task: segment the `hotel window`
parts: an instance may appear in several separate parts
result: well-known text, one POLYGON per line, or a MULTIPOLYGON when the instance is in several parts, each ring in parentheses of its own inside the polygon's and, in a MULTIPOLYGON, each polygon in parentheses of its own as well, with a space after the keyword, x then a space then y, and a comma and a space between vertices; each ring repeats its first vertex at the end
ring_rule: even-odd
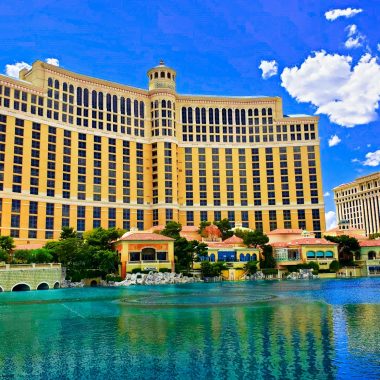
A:
POLYGON ((227 215, 228 217, 228 221, 229 221, 232 228, 236 227, 235 226, 235 211, 228 211, 227 215))
POLYGON ((6 131, 6 125, 7 117, 4 115, 0 115, 0 191, 3 191, 4 185, 4 169, 5 153, 6 131))
POLYGON ((208 221, 208 211, 200 211, 200 220, 203 221, 208 221))
POLYGON ((128 209, 123 209, 123 229, 128 230, 126 231, 130 230, 130 210, 128 209))
POLYGON ((192 211, 186 211, 186 215, 187 225, 192 226, 194 225, 194 212, 192 211))
POLYGON ((85 206, 77 206, 77 230, 80 234, 81 233, 84 231, 85 231, 85 216, 86 210, 85 206))
POLYGON ((144 170, 143 163, 144 165, 143 154, 143 149, 144 147, 142 143, 136 143, 136 163, 137 179, 136 183, 137 191, 137 204, 143 204, 144 202, 144 170))
POLYGON ((109 208, 108 211, 108 228, 112 228, 116 227, 116 208, 109 208))
POLYGON ((214 221, 221 221, 221 211, 214 211, 214 221))
POLYGON ((144 230, 144 210, 137 209, 137 228, 140 230, 144 230))
POLYGON ((306 230, 306 219, 305 210, 301 209, 299 209, 298 211, 297 209, 298 219, 298 224, 300 229, 305 230, 306 230))

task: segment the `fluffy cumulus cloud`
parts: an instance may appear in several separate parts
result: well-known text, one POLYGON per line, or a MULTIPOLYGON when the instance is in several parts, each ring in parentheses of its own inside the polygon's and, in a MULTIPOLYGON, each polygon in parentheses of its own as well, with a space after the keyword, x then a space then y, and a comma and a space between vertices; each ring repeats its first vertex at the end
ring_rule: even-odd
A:
POLYGON ((330 195, 330 194, 327 190, 324 194, 324 197, 329 197, 330 195))
POLYGON ((332 21, 333 21, 340 17, 350 18, 362 12, 364 10, 360 9, 347 8, 345 9, 335 9, 325 12, 325 16, 327 20, 332 21))
POLYGON ((56 58, 46 58, 46 63, 56 66, 59 66, 59 60, 56 58))
POLYGON ((378 151, 367 153, 365 157, 366 159, 363 163, 363 165, 368 166, 374 167, 379 166, 380 162, 380 150, 376 150, 378 151))
POLYGON ((7 64, 5 67, 5 71, 6 75, 15 78, 19 78, 19 72, 23 69, 25 68, 29 70, 31 67, 32 66, 27 63, 22 61, 23 62, 17 62, 14 64, 7 64))
POLYGON ((258 68, 262 70, 262 78, 267 79, 273 76, 277 75, 278 71, 278 65, 276 61, 274 60, 270 61, 262 60, 258 68))
POLYGON ((358 31, 357 27, 355 24, 351 25, 350 25, 346 28, 347 32, 347 39, 345 42, 345 47, 348 49, 357 48, 363 46, 363 42, 364 43, 366 38, 363 34, 358 31))
POLYGON ((326 226, 326 230, 329 230, 337 226, 336 213, 333 211, 329 211, 325 213, 326 226))
POLYGON ((338 145, 341 141, 341 140, 336 134, 332 136, 331 136, 329 140, 328 141, 328 146, 331 147, 338 145))
POLYGON ((328 54, 324 51, 312 53, 299 67, 285 68, 281 74, 282 86, 299 102, 308 102, 317 107, 316 114, 324 114, 328 116, 331 122, 347 127, 368 123, 377 119, 378 103, 380 99, 380 66, 376 58, 367 53, 354 65, 351 57, 337 54, 328 54))

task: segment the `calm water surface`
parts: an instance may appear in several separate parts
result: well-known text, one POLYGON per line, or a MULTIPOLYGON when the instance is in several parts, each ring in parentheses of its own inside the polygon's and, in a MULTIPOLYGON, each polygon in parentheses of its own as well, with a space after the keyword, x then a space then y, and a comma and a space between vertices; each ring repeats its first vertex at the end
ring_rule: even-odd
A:
POLYGON ((154 287, 68 289, 0 294, 0 379, 356 379, 380 379, 380 278, 374 279, 328 280, 172 285, 154 287))

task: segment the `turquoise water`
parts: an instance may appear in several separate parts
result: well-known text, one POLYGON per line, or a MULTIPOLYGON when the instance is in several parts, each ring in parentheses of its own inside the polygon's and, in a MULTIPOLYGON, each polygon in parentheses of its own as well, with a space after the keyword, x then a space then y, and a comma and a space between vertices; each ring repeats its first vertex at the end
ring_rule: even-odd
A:
POLYGON ((380 279, 367 279, 261 282, 171 285, 157 287, 103 288, 68 289, 0 294, 0 379, 356 379, 380 379, 380 279))

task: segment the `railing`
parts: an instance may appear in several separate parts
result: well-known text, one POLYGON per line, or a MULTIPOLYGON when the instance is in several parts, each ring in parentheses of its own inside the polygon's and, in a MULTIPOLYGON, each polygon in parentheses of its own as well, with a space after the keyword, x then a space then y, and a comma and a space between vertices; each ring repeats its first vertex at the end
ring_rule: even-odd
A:
POLYGON ((0 266, 0 270, 32 270, 49 269, 53 268, 58 269, 62 268, 60 263, 47 263, 45 264, 7 264, 0 266))
POLYGON ((159 263, 170 263, 170 261, 168 260, 143 260, 139 261, 128 261, 128 264, 142 264, 159 263))

